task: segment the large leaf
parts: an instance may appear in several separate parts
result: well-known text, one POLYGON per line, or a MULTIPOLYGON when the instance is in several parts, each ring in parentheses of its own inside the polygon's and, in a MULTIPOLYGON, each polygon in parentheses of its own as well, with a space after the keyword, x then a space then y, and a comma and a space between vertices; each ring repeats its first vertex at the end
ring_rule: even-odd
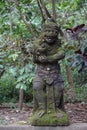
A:
POLYGON ((20 83, 19 82, 16 86, 17 89, 22 89, 26 90, 27 88, 26 84, 20 83))

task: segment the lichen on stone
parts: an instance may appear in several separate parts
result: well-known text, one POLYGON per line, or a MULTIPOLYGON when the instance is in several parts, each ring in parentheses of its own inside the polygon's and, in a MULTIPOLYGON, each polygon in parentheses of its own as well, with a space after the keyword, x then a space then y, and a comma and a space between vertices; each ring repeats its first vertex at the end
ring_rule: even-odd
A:
POLYGON ((51 110, 48 110, 47 113, 46 113, 42 116, 40 118, 40 112, 42 111, 39 110, 35 112, 32 116, 30 120, 31 124, 35 126, 65 126, 69 125, 69 121, 68 117, 66 113, 60 110, 55 111, 51 110))

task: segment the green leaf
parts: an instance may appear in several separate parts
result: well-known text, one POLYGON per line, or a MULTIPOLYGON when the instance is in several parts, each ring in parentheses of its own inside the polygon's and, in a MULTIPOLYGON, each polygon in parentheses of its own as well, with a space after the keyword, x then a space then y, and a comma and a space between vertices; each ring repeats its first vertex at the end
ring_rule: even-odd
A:
POLYGON ((19 75, 17 82, 19 82, 24 81, 27 77, 27 75, 25 74, 20 76, 19 75))
POLYGON ((0 64, 0 69, 3 69, 4 67, 4 66, 0 64))
POLYGON ((17 74, 16 70, 17 72, 17 68, 9 68, 9 73, 13 75, 14 76, 18 75, 17 74))
POLYGON ((27 88, 27 86, 26 85, 22 83, 18 83, 16 86, 17 89, 22 89, 26 90, 27 88))
POLYGON ((9 55, 8 59, 9 58, 12 58, 14 62, 15 60, 16 62, 16 58, 17 59, 19 55, 16 53, 14 54, 9 55))
POLYGON ((21 70, 20 68, 20 75, 22 75, 24 73, 25 69, 26 68, 22 68, 21 70))

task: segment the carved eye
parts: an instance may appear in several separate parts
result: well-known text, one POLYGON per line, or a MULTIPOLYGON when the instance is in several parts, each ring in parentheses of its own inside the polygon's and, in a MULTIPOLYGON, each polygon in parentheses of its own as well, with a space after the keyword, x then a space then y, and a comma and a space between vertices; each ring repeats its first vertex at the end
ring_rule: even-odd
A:
POLYGON ((57 29, 56 32, 57 33, 58 33, 57 29))

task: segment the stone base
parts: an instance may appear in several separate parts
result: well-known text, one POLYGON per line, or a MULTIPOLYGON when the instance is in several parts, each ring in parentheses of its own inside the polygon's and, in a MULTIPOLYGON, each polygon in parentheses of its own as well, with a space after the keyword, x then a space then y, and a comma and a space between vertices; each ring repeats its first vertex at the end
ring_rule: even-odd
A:
POLYGON ((69 125, 69 122, 68 115, 64 112, 60 110, 54 111, 49 111, 46 113, 42 115, 41 113, 42 113, 41 109, 40 111, 36 111, 35 114, 34 112, 30 120, 31 124, 31 125, 36 126, 65 126, 69 125))
POLYGON ((24 125, 13 124, 15 125, 0 125, 0 130, 87 130, 87 123, 76 123, 72 124, 68 126, 65 126, 61 127, 63 126, 53 127, 42 127, 38 126, 40 127, 36 126, 24 125))

